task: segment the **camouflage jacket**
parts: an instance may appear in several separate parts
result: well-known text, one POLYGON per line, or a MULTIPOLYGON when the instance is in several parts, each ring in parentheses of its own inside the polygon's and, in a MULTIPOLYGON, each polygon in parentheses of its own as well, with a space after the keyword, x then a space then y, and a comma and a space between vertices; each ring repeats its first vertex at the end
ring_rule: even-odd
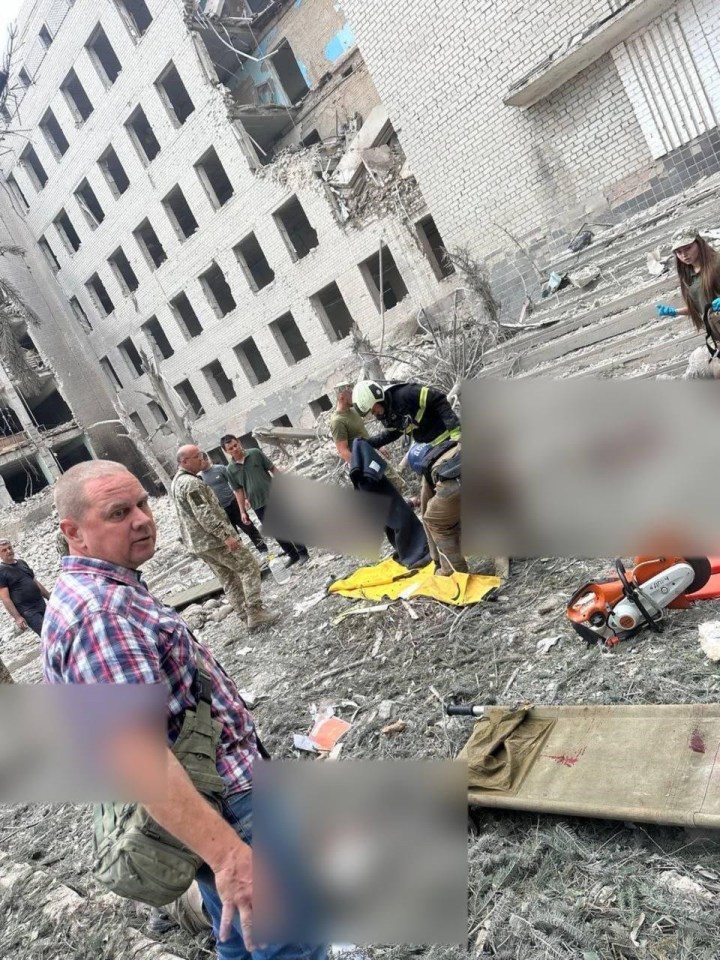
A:
POLYGON ((226 538, 236 536, 236 532, 231 525, 225 512, 213 490, 200 478, 180 468, 174 478, 170 489, 179 524, 182 542, 191 553, 198 553, 221 546, 226 538))

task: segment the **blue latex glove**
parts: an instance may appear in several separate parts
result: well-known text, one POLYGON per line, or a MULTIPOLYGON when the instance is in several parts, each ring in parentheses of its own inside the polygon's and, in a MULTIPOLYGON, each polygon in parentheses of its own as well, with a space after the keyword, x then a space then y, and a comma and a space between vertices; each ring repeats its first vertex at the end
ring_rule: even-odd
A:
POLYGON ((658 316, 665 317, 673 317, 677 316, 677 309, 671 306, 666 305, 662 304, 658 304, 656 308, 658 316))
POLYGON ((717 313, 720 312, 720 297, 719 297, 712 301, 711 307, 712 311, 717 313))

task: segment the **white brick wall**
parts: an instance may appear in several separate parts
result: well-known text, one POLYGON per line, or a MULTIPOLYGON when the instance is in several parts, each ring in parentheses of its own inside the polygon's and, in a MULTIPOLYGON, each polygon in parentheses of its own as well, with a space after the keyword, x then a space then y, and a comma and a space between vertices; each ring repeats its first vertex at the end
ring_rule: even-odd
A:
MULTIPOLYGON (((51 179, 39 194, 19 163, 11 169, 31 205, 26 224, 33 239, 46 234, 62 266, 56 279, 65 301, 75 295, 91 317, 94 332, 81 340, 88 364, 107 354, 123 382, 122 399, 130 410, 137 410, 150 430, 155 427, 147 409, 145 377, 134 379, 116 345, 129 335, 145 346, 140 324, 156 314, 176 353, 161 367, 171 385, 189 377, 207 413, 196 423, 199 441, 212 447, 227 428, 239 433, 286 412, 294 422, 308 413, 307 402, 326 391, 337 369, 348 362, 348 341, 330 343, 308 298, 331 281, 336 281, 356 321, 373 337, 379 333, 379 315, 356 265, 377 249, 383 225, 377 223, 362 230, 340 228, 323 193, 308 189, 297 194, 318 235, 320 245, 301 261, 294 263, 271 215, 291 194, 269 179, 256 179, 246 163, 219 92, 208 82, 182 18, 182 0, 147 0, 155 20, 138 44, 133 43, 111 0, 76 0, 21 107, 21 121, 51 179), (153 83, 172 58, 197 109, 181 129, 173 127, 153 83), (271 285, 256 294, 250 290, 231 248, 253 230, 277 276, 271 285), (192 165, 212 144, 232 181, 235 196, 221 209, 215 212, 192 165), (99 21, 124 68, 115 84, 106 92, 83 45, 99 21), (267 325, 290 309, 313 354, 293 367, 288 367, 267 325), (238 308, 221 320, 210 309, 197 277, 214 260, 223 268, 238 308), (139 103, 143 107, 160 143, 162 151, 149 166, 143 165, 122 124, 139 103), (160 200, 177 183, 181 187, 200 226, 196 234, 181 244, 167 217, 160 200), (86 123, 77 130, 59 86, 72 65, 96 108, 86 123), (232 348, 250 335, 254 337, 272 374, 269 381, 251 389, 232 348), (116 201, 95 161, 111 143, 131 180, 129 190, 116 201), (152 272, 131 233, 148 216, 168 255, 166 263, 152 272), (205 330, 201 336, 186 342, 169 307, 169 299, 185 290, 205 330), (199 369, 218 358, 237 389, 237 400, 218 405, 199 369), (36 124, 51 105, 71 145, 59 164, 53 157, 36 124), (93 232, 78 208, 72 192, 86 176, 107 216, 93 232), (124 297, 106 258, 121 245, 141 283, 134 297, 124 297), (97 271, 116 307, 110 318, 100 318, 85 289, 85 282, 97 271), (51 223, 63 206, 83 240, 79 252, 69 254, 51 223)), ((445 292, 405 229, 386 222, 385 235, 411 295, 387 317, 390 324, 445 292)), ((42 21, 42 1, 27 28, 30 37, 42 21)), ((78 327, 68 308, 60 322, 78 327)), ((329 30, 338 26, 328 18, 329 30)))

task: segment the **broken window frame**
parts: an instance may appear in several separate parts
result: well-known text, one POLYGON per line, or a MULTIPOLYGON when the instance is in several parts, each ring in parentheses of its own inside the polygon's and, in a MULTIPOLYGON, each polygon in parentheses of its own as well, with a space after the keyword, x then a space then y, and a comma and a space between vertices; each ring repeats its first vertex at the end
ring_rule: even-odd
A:
POLYGON ((202 324, 186 291, 181 291, 171 298, 168 303, 179 328, 185 339, 189 341, 201 335, 204 331, 202 324), (184 300, 186 302, 193 316, 191 323, 197 324, 197 332, 192 333, 187 321, 177 303, 184 300))
POLYGON ((154 21, 154 19, 144 0, 139 0, 143 5, 148 16, 149 20, 143 29, 139 24, 134 14, 128 5, 128 0, 114 0, 115 5, 120 17, 126 28, 133 42, 137 44, 143 38, 154 21))
POLYGON ((118 375, 112 363, 106 354, 105 356, 99 358, 98 361, 101 368, 107 379, 116 390, 120 390, 124 389, 123 384, 118 375))
MULTIPOLYGON (((302 260, 314 250, 319 247, 319 238, 317 232, 310 222, 302 204, 297 196, 293 195, 278 208, 273 214, 273 218, 287 248, 291 258, 295 262, 302 260), (292 225, 288 227, 284 218, 289 211, 298 208, 315 239, 313 243, 304 242, 296 246, 292 236, 299 236, 292 225)), ((306 229, 305 223, 302 230, 306 229)), ((299 219, 294 222, 300 223, 299 219)))
POLYGON ((155 160, 161 151, 161 145, 149 120, 142 106, 138 105, 132 112, 125 122, 124 126, 128 136, 134 147, 143 166, 147 166, 155 160), (151 139, 146 142, 136 128, 136 124, 140 121, 144 124, 151 139))
POLYGON ((173 387, 182 402, 192 413, 193 420, 196 420, 205 415, 206 412, 200 399, 190 381, 188 377, 173 387))
POLYGON ((210 146, 204 153, 193 165, 196 173, 214 210, 218 210, 225 206, 232 198, 235 193, 235 189, 222 161, 214 147, 210 146), (216 190, 209 177, 206 168, 208 160, 214 158, 231 191, 223 200, 221 196, 216 190))
POLYGON ((258 386, 269 381, 272 375, 255 341, 255 337, 250 336, 242 341, 232 349, 251 387, 258 386), (250 345, 262 365, 264 372, 257 372, 247 352, 247 345, 250 345))
POLYGON ((132 379, 139 379, 145 372, 142 366, 142 358, 132 337, 127 337, 117 345, 118 351, 121 355, 131 375, 132 379))
POLYGON ((22 88, 26 91, 33 83, 33 81, 25 67, 21 67, 18 73, 18 80, 22 88))
POLYGON ((114 312, 115 306, 97 270, 85 283, 85 287, 88 293, 90 300, 92 301, 101 317, 108 317, 114 312), (103 302, 103 295, 111 306, 110 310, 103 302), (102 289, 102 294, 96 289, 95 280, 102 289))
POLYGON ((169 419, 167 414, 163 407, 155 400, 150 400, 147 405, 150 412, 155 422, 158 429, 161 429, 168 423, 169 419))
POLYGON ((22 208, 23 212, 26 212, 31 208, 23 192, 14 175, 10 174, 7 179, 7 183, 11 193, 18 204, 22 208))
POLYGON ((271 424, 273 427, 288 428, 292 428, 293 426, 292 422, 287 414, 284 414, 279 417, 275 418, 271 420, 271 424))
POLYGON ((139 287, 140 281, 129 259, 120 245, 113 252, 106 260, 124 296, 129 297, 136 293, 139 287), (132 275, 132 279, 125 275, 126 270, 132 275), (134 281, 135 287, 131 286, 134 281))
POLYGON ((443 244, 442 237, 432 215, 428 213, 414 223, 415 229, 422 250, 438 282, 453 276, 457 271, 447 255, 447 251, 443 244), (432 223, 434 230, 441 244, 434 248, 427 231, 427 225, 428 221, 432 223), (445 253, 444 257, 437 253, 441 250, 445 253))
POLYGON ((29 143, 23 150, 20 156, 20 161, 24 170, 30 181, 38 193, 42 191, 46 185, 49 178, 41 161, 33 145, 29 143), (37 171, 36 166, 42 173, 43 180, 37 171))
POLYGON ((84 178, 73 192, 76 202, 91 230, 95 230, 105 220, 105 213, 96 195, 94 190, 88 180, 84 178), (83 195, 83 191, 89 190, 98 209, 101 215, 99 220, 87 200, 83 195))
POLYGON ((330 282, 310 297, 310 302, 328 339, 332 342, 339 342, 349 336, 355 321, 344 297, 336 281, 330 282), (342 301, 343 306, 349 317, 349 322, 346 329, 337 327, 327 310, 324 297, 330 291, 338 294, 334 302, 342 301))
POLYGON ((148 431, 139 413, 134 411, 129 414, 129 418, 140 436, 144 439, 148 439, 149 435, 148 431))
POLYGON ((268 261, 255 233, 251 232, 233 247, 233 251, 240 267, 252 292, 257 293, 272 283, 275 278, 275 273, 268 261), (260 253, 260 259, 249 260, 242 247, 254 243, 260 253), (257 278, 252 266, 262 262, 267 270, 262 267, 264 278, 262 283, 257 278))
MULTIPOLYGON (((195 105, 174 61, 170 61, 155 82, 155 88, 173 126, 177 129, 181 128, 195 111, 195 105), (184 96, 191 108, 185 112, 183 118, 179 115, 173 99, 168 92, 166 84, 171 73, 176 77, 184 92, 184 96)), ((183 97, 173 98, 182 104, 183 97)))
POLYGON ((80 248, 82 244, 82 240, 65 209, 61 208, 53 221, 53 223, 62 242, 70 256, 74 255, 80 248), (73 235, 75 236, 77 243, 74 242, 73 235))
POLYGON ((180 243, 184 243, 198 232, 199 226, 196 218, 179 184, 176 184, 165 196, 161 202, 168 218, 177 236, 180 243), (184 230, 173 206, 171 198, 175 198, 180 197, 195 225, 194 229, 190 233, 185 234, 184 230))
POLYGON ((327 412, 333 409, 333 404, 330 398, 327 394, 325 394, 308 402, 308 405, 315 418, 319 417, 323 413, 327 412))
POLYGON ((228 377, 220 360, 216 358, 214 361, 201 367, 201 372, 214 398, 219 405, 223 405, 237 398, 237 392, 233 383, 232 379, 228 377))
POLYGON ((74 68, 71 68, 66 75, 60 86, 60 90, 63 95, 78 128, 83 126, 94 111, 94 106, 78 76, 74 68), (76 86, 82 92, 86 105, 79 100, 77 100, 75 95, 71 91, 71 86, 76 86), (85 116, 82 109, 90 106, 85 116))
POLYGON ((288 366, 294 366, 309 358, 311 354, 310 348, 291 311, 288 311, 269 324, 271 332, 288 366), (289 332, 293 337, 293 341, 297 336, 301 342, 298 352, 300 355, 296 356, 293 346, 293 342, 288 338, 288 331, 289 327, 289 332))
POLYGON ((271 53, 271 57, 270 61, 277 81, 290 104, 294 106, 302 102, 311 90, 300 67, 299 62, 288 40, 285 36, 271 53), (301 86, 297 87, 297 95, 293 96, 283 81, 282 77, 277 65, 278 61, 278 55, 281 51, 289 54, 289 58, 297 71, 297 75, 300 79, 301 86))
POLYGON ((68 150, 70 145, 52 108, 48 107, 39 123, 39 127, 48 146, 54 158, 58 163, 61 162, 68 150), (56 127, 62 140, 59 140, 56 132, 51 128, 56 127))
POLYGON ((157 315, 153 315, 140 326, 148 342, 152 353, 159 356, 162 360, 168 359, 174 355, 174 349, 157 315), (156 324, 160 335, 159 337, 153 329, 156 324))
POLYGON ((123 68, 122 64, 114 49, 106 32, 99 22, 90 35, 85 44, 85 48, 103 86, 108 90, 113 86, 122 72, 123 68), (117 71, 112 78, 109 73, 101 55, 97 51, 96 46, 101 34, 117 64, 117 71))
POLYGON ((38 40, 45 51, 48 51, 53 42, 54 38, 46 24, 44 22, 38 33, 38 40))
POLYGON ((45 235, 42 235, 38 240, 38 245, 48 265, 53 273, 57 275, 61 269, 59 261, 45 235))
POLYGON ((74 315, 78 323, 85 333, 91 333, 93 330, 92 324, 87 314, 76 296, 71 296, 69 299, 69 304, 74 315))
POLYGON ((377 250, 358 264, 358 267, 378 313, 386 312, 397 306, 409 296, 409 291, 392 253, 387 245, 382 244, 383 262, 383 292, 379 290, 379 285, 375 280, 373 271, 369 265, 374 259, 378 257, 378 281, 379 279, 379 254, 377 250), (392 266, 397 272, 399 278, 405 290, 404 294, 398 298, 394 290, 390 288, 396 300, 394 304, 389 304, 385 301, 387 296, 388 266, 387 256, 388 252, 392 261, 392 266), (381 308, 381 295, 383 300, 383 305, 381 308))
POLYGON ((97 162, 114 198, 118 199, 130 188, 130 181, 123 165, 113 146, 109 145, 101 155, 97 162), (117 164, 118 172, 122 171, 125 183, 121 190, 120 184, 115 178, 111 171, 110 166, 111 161, 117 164))
POLYGON ((227 277, 217 261, 212 261, 211 265, 199 275, 198 279, 211 309, 218 319, 222 319, 230 314, 238 307, 227 277), (233 304, 226 309, 222 305, 215 290, 212 285, 211 275, 228 289, 222 293, 228 295, 233 304))
POLYGON ((167 261, 168 257, 163 245, 152 225, 149 218, 145 218, 132 232, 136 242, 151 272, 155 271, 167 261), (153 235, 154 239, 153 243, 157 245, 161 254, 157 261, 153 255, 152 250, 144 235, 148 229, 153 235))

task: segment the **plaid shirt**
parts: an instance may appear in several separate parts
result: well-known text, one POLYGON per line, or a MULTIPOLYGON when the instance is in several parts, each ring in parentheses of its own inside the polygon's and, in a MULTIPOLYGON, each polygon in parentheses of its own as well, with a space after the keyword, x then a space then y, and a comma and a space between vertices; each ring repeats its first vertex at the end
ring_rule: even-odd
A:
POLYGON ((42 630, 42 643, 45 680, 51 683, 161 683, 168 689, 168 738, 172 745, 180 731, 183 711, 196 705, 192 690, 197 667, 202 666, 212 679, 212 716, 222 724, 222 731, 217 754, 217 769, 230 794, 249 789, 252 778, 252 764, 258 753, 253 721, 234 684, 210 652, 196 640, 176 610, 162 604, 150 594, 139 573, 104 561, 76 556, 62 558, 62 570, 48 603, 42 630))

